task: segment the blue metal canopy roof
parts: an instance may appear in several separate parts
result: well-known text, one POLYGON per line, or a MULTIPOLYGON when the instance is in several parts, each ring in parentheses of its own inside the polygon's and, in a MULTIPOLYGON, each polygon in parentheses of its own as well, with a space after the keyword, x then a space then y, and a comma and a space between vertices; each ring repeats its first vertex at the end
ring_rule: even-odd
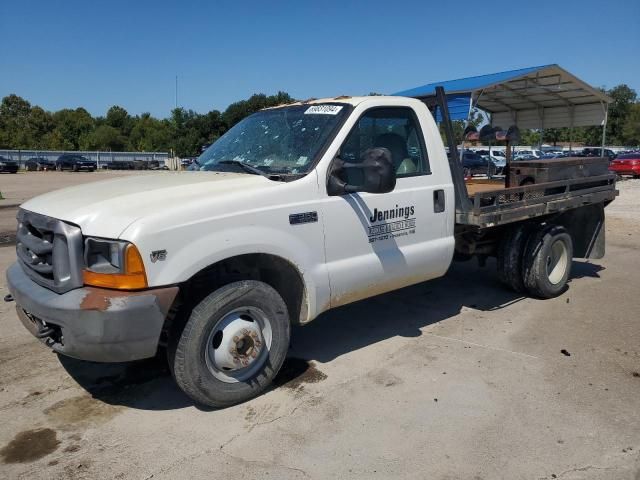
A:
POLYGON ((435 87, 440 86, 444 87, 447 94, 461 92, 469 92, 479 90, 520 77, 539 70, 554 66, 552 63, 551 65, 538 66, 483 75, 445 81, 436 82, 417 87, 392 94, 397 96, 416 97, 421 97, 435 95, 435 87))
MULTIPOLYGON (((602 124, 606 117, 607 105, 613 100, 601 91, 590 86, 556 64, 550 64, 447 81, 435 82, 399 92, 393 95, 417 98, 429 103, 434 99, 436 86, 444 87, 452 120, 467 120, 471 108, 475 107, 491 114, 491 123, 495 125, 516 125, 522 128, 540 128, 585 126, 602 124)), ((436 121, 440 120, 440 113, 436 111, 436 121)))

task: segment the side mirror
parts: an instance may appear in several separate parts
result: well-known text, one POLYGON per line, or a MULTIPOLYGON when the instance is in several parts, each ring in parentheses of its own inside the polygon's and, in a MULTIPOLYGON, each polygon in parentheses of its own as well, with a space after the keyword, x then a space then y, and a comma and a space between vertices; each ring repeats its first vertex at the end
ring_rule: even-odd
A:
POLYGON ((362 156, 362 161, 359 163, 351 163, 342 161, 339 157, 336 157, 333 162, 327 185, 328 194, 334 196, 358 192, 377 193, 387 193, 394 190, 396 183, 396 175, 390 152, 387 148, 373 148, 365 151, 362 156), (346 172, 351 169, 362 171, 362 182, 359 186, 346 183, 346 172))

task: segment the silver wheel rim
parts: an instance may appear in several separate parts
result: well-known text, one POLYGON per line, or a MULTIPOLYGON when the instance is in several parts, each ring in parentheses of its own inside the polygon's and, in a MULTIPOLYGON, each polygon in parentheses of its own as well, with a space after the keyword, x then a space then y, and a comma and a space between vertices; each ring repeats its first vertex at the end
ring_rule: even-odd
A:
POLYGON ((213 376, 219 380, 228 383, 242 382, 251 378, 262 369, 268 358, 272 340, 272 330, 270 322, 267 316, 261 309, 254 307, 243 307, 227 313, 214 327, 208 336, 205 352, 205 359, 207 367, 213 376))
POLYGON ((552 244, 549 256, 547 257, 546 264, 546 270, 547 276, 551 284, 556 285, 560 283, 564 277, 568 263, 568 255, 567 248, 564 242, 559 239, 552 244))

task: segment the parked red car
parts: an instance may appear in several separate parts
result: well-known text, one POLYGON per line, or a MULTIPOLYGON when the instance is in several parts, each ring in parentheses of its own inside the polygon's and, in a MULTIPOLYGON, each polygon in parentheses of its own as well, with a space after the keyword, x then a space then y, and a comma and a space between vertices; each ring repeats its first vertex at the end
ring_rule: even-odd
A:
POLYGON ((635 178, 640 178, 640 152, 638 153, 621 154, 613 160, 609 166, 609 170, 619 175, 631 175, 635 178))

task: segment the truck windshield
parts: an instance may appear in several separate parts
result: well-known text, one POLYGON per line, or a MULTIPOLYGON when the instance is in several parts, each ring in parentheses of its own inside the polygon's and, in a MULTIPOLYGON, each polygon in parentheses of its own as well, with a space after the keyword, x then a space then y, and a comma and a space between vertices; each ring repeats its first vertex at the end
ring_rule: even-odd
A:
POLYGON ((208 148, 197 160, 197 170, 212 171, 228 171, 231 167, 236 171, 251 173, 251 169, 245 166, 256 168, 268 175, 300 175, 308 172, 322 148, 343 121, 347 114, 348 105, 328 104, 297 105, 260 111, 244 119, 227 132, 208 148))

